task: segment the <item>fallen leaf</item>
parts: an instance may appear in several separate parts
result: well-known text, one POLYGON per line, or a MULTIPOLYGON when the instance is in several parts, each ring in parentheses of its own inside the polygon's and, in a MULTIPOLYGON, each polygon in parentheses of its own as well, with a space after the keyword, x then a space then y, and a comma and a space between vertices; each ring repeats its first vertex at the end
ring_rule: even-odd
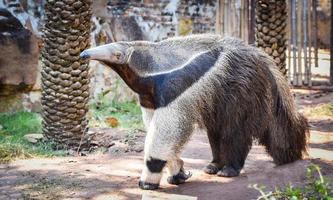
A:
POLYGON ((106 120, 105 120, 108 125, 114 128, 115 126, 116 128, 119 124, 119 122, 116 118, 112 117, 107 117, 106 120))

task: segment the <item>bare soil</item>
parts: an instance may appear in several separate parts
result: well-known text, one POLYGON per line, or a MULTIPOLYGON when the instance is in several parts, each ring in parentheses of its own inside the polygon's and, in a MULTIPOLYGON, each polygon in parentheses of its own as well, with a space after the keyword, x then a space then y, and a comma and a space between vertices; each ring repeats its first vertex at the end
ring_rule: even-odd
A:
MULTIPOLYGON (((309 156, 304 160, 277 167, 272 163, 272 159, 266 154, 263 147, 254 145, 246 161, 245 167, 239 177, 231 178, 224 178, 205 174, 201 169, 210 161, 211 155, 207 137, 204 132, 196 132, 182 154, 185 164, 185 169, 190 171, 194 174, 185 184, 174 186, 167 184, 165 175, 162 180, 160 189, 156 191, 142 191, 137 186, 141 170, 143 166, 143 149, 144 133, 138 131, 133 138, 127 138, 119 131, 115 133, 114 129, 108 129, 98 130, 113 135, 114 144, 110 147, 107 153, 98 153, 79 157, 43 158, 37 158, 25 160, 18 160, 12 163, 0 166, 0 199, 120 199, 141 199, 145 195, 159 197, 166 199, 191 199, 188 197, 194 197, 205 200, 226 199, 224 200, 255 199, 260 193, 248 186, 253 184, 266 185, 269 189, 278 186, 283 186, 291 182, 295 185, 304 183, 307 166, 314 162, 321 166, 323 174, 333 180, 333 119, 329 117, 317 116, 309 119, 311 126, 311 136, 309 142, 309 156), (170 194, 179 194, 183 196, 174 197, 170 194)), ((307 90, 294 90, 300 111, 303 112, 316 105, 332 101, 333 93, 307 90)))

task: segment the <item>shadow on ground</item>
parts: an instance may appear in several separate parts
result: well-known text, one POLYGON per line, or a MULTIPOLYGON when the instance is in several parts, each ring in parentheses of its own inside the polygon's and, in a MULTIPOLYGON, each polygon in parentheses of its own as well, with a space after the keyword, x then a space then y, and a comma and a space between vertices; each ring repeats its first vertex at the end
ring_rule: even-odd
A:
POLYGON ((153 194, 156 196, 166 196, 169 194, 178 194, 196 197, 199 199, 225 199, 229 200, 238 199, 254 199, 260 194, 255 190, 249 187, 249 185, 257 184, 267 186, 267 189, 272 189, 276 186, 284 186, 291 182, 296 185, 303 184, 305 179, 306 169, 308 165, 313 162, 322 166, 324 175, 333 178, 333 167, 332 162, 319 159, 298 161, 284 166, 275 167, 271 159, 260 146, 254 146, 250 153, 240 177, 231 178, 225 178, 204 174, 201 169, 209 162, 210 155, 210 151, 207 139, 205 135, 201 133, 196 133, 188 145, 182 156, 185 162, 185 168, 194 174, 189 181, 182 185, 176 186, 168 185, 164 176, 161 183, 161 189, 153 192, 140 190, 137 186, 140 172, 143 166, 142 153, 123 154, 116 156, 109 154, 92 155, 85 157, 79 157, 44 159, 19 160, 9 165, 1 165, 0 170, 0 199, 114 199, 118 200, 129 199, 141 199, 143 194, 153 194))
MULTIPOLYGON (((186 184, 175 186, 167 184, 165 175, 162 179, 161 188, 155 192, 139 190, 137 185, 143 164, 143 153, 114 153, 90 155, 86 157, 67 157, 59 158, 19 160, 7 165, 0 165, 0 199, 97 199, 134 200, 141 199, 143 194, 154 194, 154 196, 166 197, 170 194, 178 194, 190 196, 205 200, 224 199, 228 200, 249 199, 255 199, 260 193, 248 186, 254 184, 265 185, 267 189, 272 189, 276 186, 284 186, 290 183, 297 185, 304 184, 306 169, 312 162, 322 167, 322 174, 333 180, 333 119, 324 119, 310 119, 311 125, 311 136, 309 142, 309 155, 307 159, 282 166, 277 167, 272 163, 272 159, 267 155, 263 147, 254 145, 247 158, 244 169, 239 177, 231 178, 225 178, 204 174, 201 169, 210 161, 211 155, 208 139, 204 132, 196 132, 187 146, 182 155, 185 162, 185 169, 191 171, 193 175, 186 184)), ((299 102, 300 107, 330 101, 333 93, 329 93, 320 99, 304 99, 299 102)))

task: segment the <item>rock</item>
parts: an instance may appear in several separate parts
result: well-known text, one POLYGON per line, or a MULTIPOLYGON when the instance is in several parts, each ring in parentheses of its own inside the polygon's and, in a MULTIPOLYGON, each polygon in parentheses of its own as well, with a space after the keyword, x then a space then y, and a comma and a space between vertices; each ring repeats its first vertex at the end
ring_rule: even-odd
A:
POLYGON ((131 151, 134 151, 138 153, 142 152, 144 149, 144 144, 136 144, 138 145, 134 145, 132 148, 131 146, 131 151))
POLYGON ((32 87, 36 80, 37 75, 38 55, 39 55, 38 50, 37 40, 31 32, 23 27, 20 23, 18 19, 13 16, 8 10, 4 9, 0 9, 0 50, 1 54, 0 61, 0 83, 1 87, 7 88, 9 90, 1 90, 1 95, 14 93, 17 91, 12 91, 9 89, 23 91, 32 87))
POLYGON ((37 142, 42 140, 44 137, 42 134, 26 134, 24 137, 24 139, 31 143, 37 143, 37 142))
POLYGON ((73 156, 78 156, 79 155, 77 151, 72 149, 68 149, 67 152, 68 155, 73 156))
MULTIPOLYGON (((23 27, 19 20, 15 17, 6 9, 0 8, 0 50, 1 54, 0 59, 0 112, 10 111, 13 101, 7 100, 12 99, 11 96, 16 96, 25 92, 31 91, 36 81, 38 69, 38 65, 39 51, 37 38, 28 30, 23 27)), ((20 96, 18 99, 22 99, 20 96)))
POLYGON ((138 23, 134 16, 118 16, 116 17, 112 17, 110 21, 110 30, 118 30, 113 32, 112 31, 115 42, 116 41, 126 41, 143 40, 147 39, 145 36, 138 23))

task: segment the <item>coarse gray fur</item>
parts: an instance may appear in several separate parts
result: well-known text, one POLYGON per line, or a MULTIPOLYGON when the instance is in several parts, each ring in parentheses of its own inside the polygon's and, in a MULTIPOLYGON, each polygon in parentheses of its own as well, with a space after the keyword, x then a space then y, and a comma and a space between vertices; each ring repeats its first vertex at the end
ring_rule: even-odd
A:
POLYGON ((142 107, 144 121, 147 128, 147 134, 145 144, 145 160, 146 166, 143 170, 140 180, 140 187, 144 189, 156 189, 160 181, 165 161, 170 176, 168 182, 174 184, 183 183, 189 176, 184 173, 183 162, 180 158, 181 151, 193 132, 195 124, 207 130, 214 160, 205 168, 205 172, 222 176, 237 176, 242 168, 252 144, 253 139, 257 139, 259 143, 265 146, 267 151, 278 165, 291 162, 302 158, 302 154, 306 151, 306 138, 308 131, 308 124, 306 119, 297 112, 290 90, 285 78, 278 70, 273 60, 259 49, 245 44, 240 40, 233 38, 225 38, 215 35, 199 35, 169 39, 157 43, 145 42, 122 42, 95 48, 82 53, 81 56, 102 61, 114 69, 139 96, 142 107))

